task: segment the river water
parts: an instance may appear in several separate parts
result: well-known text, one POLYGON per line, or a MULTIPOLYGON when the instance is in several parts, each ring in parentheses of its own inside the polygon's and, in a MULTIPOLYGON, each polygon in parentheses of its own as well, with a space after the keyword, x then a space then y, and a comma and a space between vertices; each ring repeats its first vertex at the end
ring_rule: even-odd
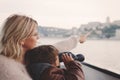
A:
MULTIPOLYGON (((114 40, 87 40, 86 42, 82 44, 78 43, 76 48, 75 48, 72 50, 71 51, 72 53, 77 54, 82 53, 85 57, 85 61, 83 61, 99 67, 104 69, 109 70, 118 74, 120 74, 120 61, 119 63, 120 57, 120 41, 114 40)), ((44 44, 53 44, 59 41, 65 40, 61 38, 41 38, 40 41, 39 41, 41 45, 44 44)))

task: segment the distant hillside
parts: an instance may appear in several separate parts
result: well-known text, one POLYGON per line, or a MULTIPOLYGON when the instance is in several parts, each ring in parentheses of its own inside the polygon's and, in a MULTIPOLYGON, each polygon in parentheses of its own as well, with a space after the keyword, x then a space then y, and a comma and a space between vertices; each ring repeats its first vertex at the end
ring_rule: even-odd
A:
POLYGON ((93 22, 91 23, 85 24, 80 26, 79 28, 75 28, 75 27, 71 29, 64 29, 52 27, 43 26, 39 26, 38 29, 41 36, 46 37, 62 37, 62 38, 71 36, 72 35, 78 35, 85 34, 89 32, 91 32, 91 34, 87 37, 90 39, 116 39, 117 36, 117 39, 120 39, 120 25, 113 23, 107 24, 105 23, 93 22))

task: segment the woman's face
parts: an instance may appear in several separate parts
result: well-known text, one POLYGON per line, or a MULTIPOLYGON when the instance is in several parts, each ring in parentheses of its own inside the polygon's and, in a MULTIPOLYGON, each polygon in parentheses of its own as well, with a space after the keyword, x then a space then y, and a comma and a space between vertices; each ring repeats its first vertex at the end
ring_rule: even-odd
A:
POLYGON ((35 28, 32 34, 32 36, 26 39, 25 39, 23 47, 25 50, 26 51, 31 49, 35 47, 38 39, 39 39, 39 37, 37 29, 35 28))

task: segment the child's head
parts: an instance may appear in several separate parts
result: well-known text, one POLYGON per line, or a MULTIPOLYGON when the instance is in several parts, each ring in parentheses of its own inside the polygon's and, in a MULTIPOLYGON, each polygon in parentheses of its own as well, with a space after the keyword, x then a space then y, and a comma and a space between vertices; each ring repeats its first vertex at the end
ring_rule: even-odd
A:
POLYGON ((27 51, 27 53, 25 55, 25 64, 27 65, 35 63, 47 63, 51 64, 55 66, 59 66, 58 52, 58 51, 54 46, 50 45, 41 45, 43 46, 39 46, 31 50, 27 51))

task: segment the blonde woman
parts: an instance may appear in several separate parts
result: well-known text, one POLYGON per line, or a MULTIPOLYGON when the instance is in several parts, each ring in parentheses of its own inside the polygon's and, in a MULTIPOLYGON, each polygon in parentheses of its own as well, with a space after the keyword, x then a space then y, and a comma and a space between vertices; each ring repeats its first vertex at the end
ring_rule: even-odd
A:
MULTIPOLYGON (((1 34, 0 45, 0 80, 32 80, 28 74, 24 66, 24 61, 23 59, 25 52, 35 47, 36 45, 37 40, 39 39, 37 29, 38 24, 37 23, 35 20, 29 17, 23 15, 19 15, 15 14, 7 18, 2 30, 1 34)), ((59 42, 55 44, 54 44, 58 49, 60 51, 70 50, 76 46, 77 42, 77 38, 73 37, 69 39, 64 41, 59 42), (68 45, 72 45, 69 47, 68 49, 68 45), (65 46, 62 48, 60 47, 65 46)))
POLYGON ((3 27, 1 35, 0 48, 0 80, 31 80, 31 79, 27 73, 25 68, 24 67, 23 63, 24 63, 23 59, 24 53, 28 50, 33 48, 36 44, 38 37, 39 39, 38 34, 37 29, 36 29, 38 25, 36 21, 31 18, 27 17, 28 16, 18 15, 13 15, 9 17, 8 17, 3 27))

